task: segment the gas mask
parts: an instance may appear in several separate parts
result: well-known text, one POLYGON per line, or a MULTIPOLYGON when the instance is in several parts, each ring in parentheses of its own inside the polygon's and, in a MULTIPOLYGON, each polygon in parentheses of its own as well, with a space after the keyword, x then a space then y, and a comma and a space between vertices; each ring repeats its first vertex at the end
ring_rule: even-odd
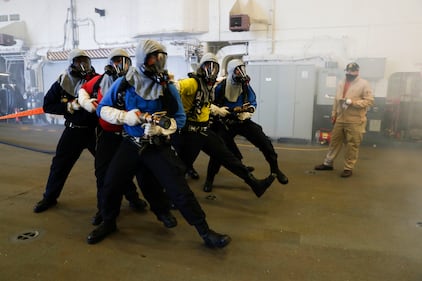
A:
POLYGON ((119 77, 124 76, 127 72, 132 63, 130 58, 123 56, 114 56, 110 61, 110 65, 113 69, 113 72, 119 77))
POLYGON ((70 71, 71 75, 77 76, 81 78, 84 78, 89 74, 93 73, 93 69, 91 65, 91 61, 89 57, 83 56, 80 56, 73 58, 72 63, 70 67, 70 71))
POLYGON ((165 66, 167 57, 167 53, 165 52, 154 52, 147 55, 144 61, 144 63, 141 67, 142 72, 147 76, 159 84, 164 84, 169 81, 169 78, 167 70, 165 70, 165 66))
POLYGON ((233 72, 232 79, 233 83, 238 84, 248 84, 250 80, 250 78, 246 73, 245 65, 240 65, 236 67, 233 72))
POLYGON ((200 72, 198 72, 199 75, 204 78, 206 83, 210 86, 212 86, 216 81, 218 75, 219 69, 219 64, 215 62, 211 61, 206 61, 201 65, 200 70, 200 72))

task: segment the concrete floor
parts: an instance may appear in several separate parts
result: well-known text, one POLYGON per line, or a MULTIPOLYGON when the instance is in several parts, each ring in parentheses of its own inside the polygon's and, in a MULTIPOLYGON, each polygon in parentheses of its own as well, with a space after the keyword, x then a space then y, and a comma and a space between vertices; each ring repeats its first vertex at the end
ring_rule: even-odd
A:
MULTIPOLYGON (((86 280, 200 281, 307 280, 323 281, 340 280, 372 280, 377 281, 422 280, 422 197, 421 178, 422 149, 402 145, 388 146, 363 146, 358 164, 351 179, 340 178, 341 166, 338 160, 335 171, 313 172, 313 166, 322 162, 327 146, 275 144, 281 166, 291 180, 287 187, 275 182, 262 198, 257 199, 249 188, 238 178, 223 169, 217 178, 212 196, 201 191, 208 157, 202 154, 195 164, 202 177, 199 181, 189 180, 191 186, 207 214, 209 223, 213 229, 231 235, 233 241, 227 248, 216 250, 206 248, 194 229, 185 222, 176 210, 179 226, 170 230, 163 227, 150 212, 136 213, 128 209, 128 203, 124 202, 118 222, 119 231, 97 245, 88 245, 85 241, 87 234, 94 229, 89 220, 96 210, 93 158, 85 151, 71 173, 57 206, 41 214, 32 213, 33 205, 42 197, 52 157, 62 126, 35 126, 0 123, 0 149, 2 161, 0 165, 0 280, 26 281, 31 280, 49 281, 86 280)), ((245 157, 244 162, 255 167, 257 176, 262 177, 268 173, 268 167, 259 151, 240 140, 240 146, 245 157)))

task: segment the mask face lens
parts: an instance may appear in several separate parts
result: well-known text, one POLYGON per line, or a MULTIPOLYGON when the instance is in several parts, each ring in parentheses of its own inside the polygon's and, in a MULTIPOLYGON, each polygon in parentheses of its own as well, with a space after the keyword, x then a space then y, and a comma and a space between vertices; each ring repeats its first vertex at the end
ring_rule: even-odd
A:
POLYGON ((246 70, 244 65, 242 65, 237 67, 236 66, 234 73, 235 71, 235 75, 240 76, 241 76, 245 77, 246 75, 246 70))
POLYGON ((86 57, 77 57, 73 59, 73 64, 76 69, 81 72, 85 73, 89 71, 90 71, 91 67, 91 63, 90 58, 86 57))
POLYGON ((145 65, 148 66, 156 65, 157 63, 160 64, 161 62, 161 64, 165 63, 166 57, 167 57, 167 53, 163 52, 156 52, 148 54, 145 60, 145 65))
POLYGON ((160 62, 163 62, 166 58, 167 54, 165 53, 159 52, 161 53, 156 54, 156 60, 160 62))
POLYGON ((220 68, 218 64, 212 61, 206 61, 202 66, 203 71, 204 69, 205 77, 210 78, 217 78, 218 73, 219 69, 220 68))
POLYGON ((145 68, 148 72, 155 73, 155 74, 163 72, 166 63, 167 53, 163 52, 155 52, 151 53, 146 56, 144 64, 145 68))
POLYGON ((237 67, 236 67, 233 72, 233 81, 236 83, 248 83, 250 79, 248 75, 246 74, 246 70, 245 65, 241 65, 237 67))
POLYGON ((125 74, 131 65, 131 59, 123 56, 116 56, 111 59, 111 63, 115 69, 118 75, 119 74, 125 74))

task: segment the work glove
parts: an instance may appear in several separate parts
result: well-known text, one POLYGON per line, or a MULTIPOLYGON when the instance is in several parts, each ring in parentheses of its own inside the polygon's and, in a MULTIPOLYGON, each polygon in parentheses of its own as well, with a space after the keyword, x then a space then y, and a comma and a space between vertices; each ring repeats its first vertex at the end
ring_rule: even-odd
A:
POLYGON ((140 112, 139 109, 133 109, 125 113, 124 119, 124 123, 130 126, 134 126, 140 124, 141 122, 141 121, 139 117, 140 112))
POLYGON ((249 119, 252 117, 253 113, 247 112, 242 112, 238 114, 238 119, 242 121, 249 119))
POLYGON ((143 125, 144 129, 144 135, 148 136, 161 135, 167 136, 172 134, 176 132, 177 128, 177 124, 175 119, 174 118, 170 118, 170 123, 171 121, 170 127, 167 129, 165 129, 156 124, 146 123, 143 125))
POLYGON ((91 97, 87 91, 85 89, 81 88, 78 92, 78 101, 82 108, 91 113, 95 111, 98 105, 97 100, 97 99, 91 97))
POLYGON ((144 135, 149 136, 149 137, 157 135, 161 135, 162 133, 163 128, 157 125, 149 123, 145 123, 143 124, 144 130, 144 135))
POLYGON ((210 107, 211 113, 211 114, 215 116, 216 115, 220 115, 218 116, 224 117, 230 113, 227 106, 219 107, 213 104, 211 104, 211 109, 210 107))
POLYGON ((75 110, 80 110, 81 107, 79 103, 78 104, 78 100, 77 98, 73 100, 68 102, 67 105, 67 111, 72 114, 73 114, 75 110))

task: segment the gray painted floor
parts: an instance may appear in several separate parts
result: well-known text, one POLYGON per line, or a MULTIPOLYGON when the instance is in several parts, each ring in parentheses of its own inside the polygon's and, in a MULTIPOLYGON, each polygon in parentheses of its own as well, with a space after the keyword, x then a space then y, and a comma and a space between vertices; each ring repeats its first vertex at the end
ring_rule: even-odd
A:
MULTIPOLYGON (((322 162, 327 146, 275 144, 281 168, 288 174, 290 181, 287 187, 275 182, 262 198, 257 199, 247 185, 223 168, 216 180, 212 196, 201 191, 208 158, 202 153, 195 164, 202 177, 199 181, 188 180, 207 214, 209 223, 213 229, 231 235, 233 241, 227 248, 216 250, 206 248, 194 229, 186 223, 178 212, 174 211, 179 223, 178 227, 168 230, 150 212, 136 213, 129 209, 125 200, 118 222, 119 231, 97 245, 88 245, 85 241, 87 235, 93 228, 89 221, 96 211, 95 182, 92 156, 85 151, 71 173, 57 206, 41 214, 32 213, 33 206, 42 196, 52 156, 62 128, 58 126, 32 126, 0 123, 0 153, 2 161, 0 165, 0 280, 26 281, 30 280, 51 281, 83 280, 204 281, 325 280, 372 280, 377 281, 422 280, 422 149, 401 146, 363 146, 358 164, 351 179, 340 178, 341 167, 339 158, 334 171, 313 172, 313 166, 322 162)), ((268 166, 258 150, 239 139, 245 163, 256 167, 256 176, 263 177, 268 173, 268 166)))

